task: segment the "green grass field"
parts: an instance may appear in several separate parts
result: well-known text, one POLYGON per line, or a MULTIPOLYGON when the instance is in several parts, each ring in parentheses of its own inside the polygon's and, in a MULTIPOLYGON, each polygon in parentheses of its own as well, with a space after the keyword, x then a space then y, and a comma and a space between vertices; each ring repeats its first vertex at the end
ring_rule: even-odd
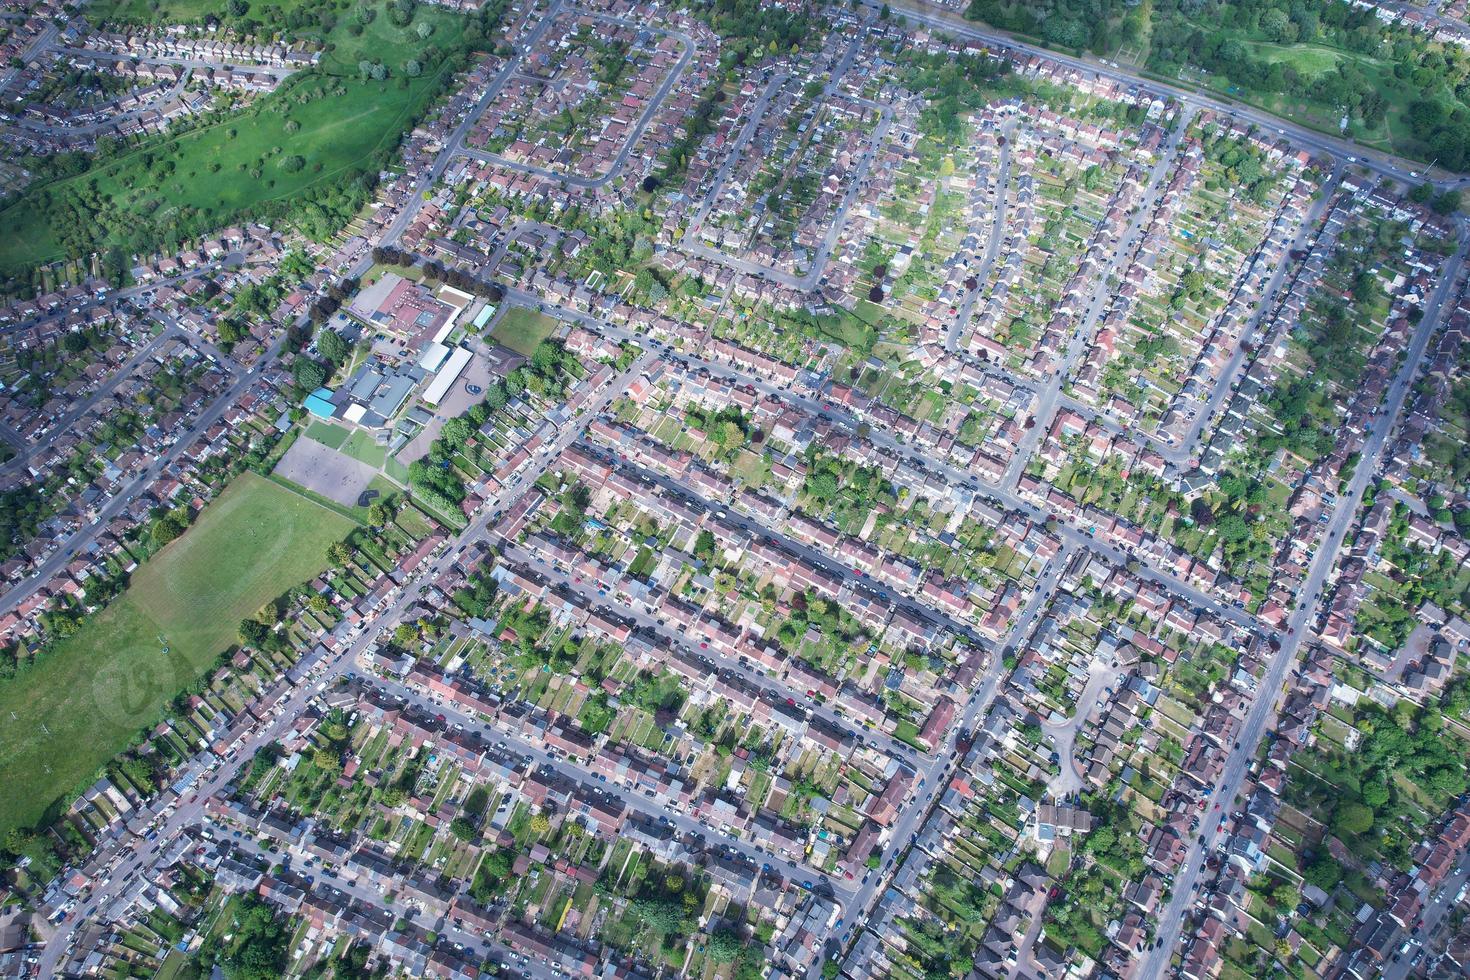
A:
POLYGON ((387 453, 386 447, 379 445, 372 434, 365 430, 358 429, 352 432, 348 438, 339 448, 342 453, 358 461, 379 469, 383 467, 387 453))
POLYGON ((1289 65, 1302 75, 1312 77, 1331 71, 1341 62, 1354 63, 1366 70, 1381 68, 1382 64, 1376 59, 1321 44, 1296 44, 1286 45, 1262 41, 1247 41, 1247 45, 1253 55, 1270 63, 1281 63, 1289 65))
POLYGON ((386 461, 387 452, 386 447, 379 445, 371 433, 362 429, 349 429, 324 421, 314 420, 305 432, 305 436, 345 455, 373 467, 381 469, 386 461))
MULTIPOLYGON (((87 234, 93 247, 140 245, 144 232, 159 234, 178 223, 180 227, 199 226, 201 216, 216 227, 266 204, 294 200, 364 166, 376 153, 390 151, 413 117, 423 109, 450 66, 443 53, 462 47, 465 18, 425 4, 408 27, 399 28, 380 14, 356 36, 346 28, 355 22, 346 14, 323 40, 331 46, 318 68, 299 73, 245 110, 181 136, 160 135, 77 176, 31 187, 0 215, 8 234, 0 242, 0 276, 12 276, 30 267, 66 257, 66 247, 57 231, 59 201, 80 201, 92 217, 87 234), (357 68, 360 60, 381 60, 392 75, 385 81, 363 80, 357 68), (416 79, 405 76, 403 66, 412 58, 425 58, 430 47, 439 54, 416 79), (433 28, 427 41, 416 36, 420 23, 433 28)), ((194 20, 223 3, 177 0, 164 8, 182 21, 194 20)), ((124 0, 108 10, 120 19, 151 21, 154 16, 140 0, 124 0)))
POLYGON ((246 472, 201 514, 194 527, 135 572, 129 589, 28 673, 0 687, 0 834, 40 820, 54 803, 88 784, 99 768, 159 718, 166 705, 235 641, 239 622, 285 590, 306 581, 326 567, 326 546, 347 534, 352 522, 270 481, 246 472))
POLYGON ((313 420, 304 434, 308 438, 313 440, 332 449, 340 449, 351 433, 348 429, 325 421, 313 420))
POLYGON ((498 343, 528 357, 542 341, 546 339, 556 328, 559 322, 553 317, 524 307, 508 307, 495 324, 492 331, 492 339, 498 343))

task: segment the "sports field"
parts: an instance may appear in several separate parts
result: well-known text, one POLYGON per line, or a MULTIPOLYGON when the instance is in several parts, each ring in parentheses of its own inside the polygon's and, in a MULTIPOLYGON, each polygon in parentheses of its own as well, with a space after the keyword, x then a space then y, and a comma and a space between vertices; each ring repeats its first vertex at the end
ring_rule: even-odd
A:
POLYGON ((326 566, 326 548, 353 527, 347 519, 279 485, 247 471, 204 511, 191 529, 135 572, 129 590, 26 674, 0 687, 0 824, 0 833, 35 822, 56 802, 88 784, 107 761, 157 720, 168 703, 236 640, 238 623, 287 589, 307 581, 326 566))
POLYGON ((550 316, 524 307, 511 307, 506 309, 492 329, 491 339, 500 344, 525 356, 529 357, 538 345, 556 329, 558 321, 550 316))

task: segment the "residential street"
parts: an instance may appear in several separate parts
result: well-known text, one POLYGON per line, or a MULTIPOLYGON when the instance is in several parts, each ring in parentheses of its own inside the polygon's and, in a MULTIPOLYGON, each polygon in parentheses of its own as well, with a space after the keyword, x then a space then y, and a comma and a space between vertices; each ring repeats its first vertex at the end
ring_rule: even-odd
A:
MULTIPOLYGON (((0 610, 12 610, 49 581, 106 529, 107 524, 123 511, 178 459, 194 441, 224 415, 257 380, 265 367, 273 362, 286 342, 284 332, 249 371, 236 372, 234 382, 199 415, 188 429, 181 433, 167 451, 149 465, 99 510, 94 521, 76 531, 38 565, 28 578, 0 595, 0 610)), ((222 362, 224 368, 230 362, 222 362)))
POLYGON ((1181 111, 1138 200, 1133 206, 1128 224, 1116 243, 1110 246, 1110 258, 1104 272, 1096 277, 1092 294, 1087 303, 1080 323, 1068 339, 1065 353, 1059 364, 1052 365, 1045 383, 1039 391, 1037 407, 1033 415, 1034 423, 1025 433, 1006 470, 1001 487, 1013 491, 1040 441, 1050 429, 1063 386, 1069 382, 1080 358, 1095 335, 1099 318, 1107 314, 1113 303, 1112 284, 1133 259, 1146 223, 1151 220, 1159 204, 1160 195, 1165 179, 1173 169, 1180 144, 1194 117, 1194 110, 1187 108, 1181 111))
POLYGON ((3 132, 17 156, 0 172, 23 234, 5 250, 0 442, 9 541, 0 600, 5 885, 0 885, 0 974, 26 980, 264 969, 274 974, 709 980, 1212 980, 1268 975, 1415 980, 1469 968, 1470 678, 1470 144, 1459 138, 1470 35, 1448 7, 1365 0, 1338 20, 1281 14, 1232 27, 1221 10, 1004 12, 943 0, 851 4, 386 5, 339 14, 245 9, 191 15, 166 5, 12 9, 3 132), (1382 78, 1345 73, 1307 94, 1286 54, 1376 47, 1382 78), (1428 167, 1330 134, 1374 131, 1373 80, 1411 113, 1377 145, 1440 153, 1428 167), (1240 63, 1257 67, 1315 132, 1246 105, 1240 63), (296 506, 231 484, 248 463, 296 506), (63 677, 81 645, 110 652, 81 682, 63 677), (1033 46, 964 12, 1046 34, 1033 46), (363 131, 324 150, 323 135, 355 121, 363 131), (177 540, 154 568, 150 541, 177 540))
POLYGON ((986 251, 973 274, 979 285, 977 289, 968 291, 946 335, 945 348, 952 353, 958 350, 973 313, 974 308, 983 290, 987 288, 994 265, 1007 231, 1006 221, 1011 170, 1011 151, 1017 124, 1013 121, 1003 127, 998 155, 995 202, 986 251))
MULTIPOLYGON (((602 188, 619 175, 650 122, 662 106, 673 87, 682 77, 696 50, 693 40, 683 32, 665 32, 680 41, 684 49, 677 63, 664 79, 632 129, 606 172, 596 177, 575 176, 509 160, 500 155, 473 148, 462 147, 462 136, 459 142, 461 146, 458 152, 462 155, 527 173, 537 174, 570 186, 588 189, 602 188)), ((625 19, 597 14, 589 14, 592 18, 640 30, 641 26, 625 19)), ((547 23, 552 19, 548 14, 547 23)))
MULTIPOLYGON (((641 373, 650 355, 645 355, 616 377, 581 417, 579 424, 565 426, 552 446, 553 451, 535 458, 495 496, 487 499, 470 525, 442 547, 433 561, 425 563, 409 581, 393 591, 391 604, 358 632, 354 640, 327 659, 282 702, 282 709, 251 734, 212 770, 206 770, 203 753, 190 763, 190 772, 202 779, 198 789, 167 813, 156 815, 152 821, 162 839, 169 839, 184 828, 200 823, 206 801, 232 782, 260 748, 278 738, 304 710, 307 702, 354 667, 359 657, 395 628, 406 611, 419 600, 419 585, 432 582, 456 563, 462 547, 482 539, 504 509, 530 489, 564 448, 576 437, 585 421, 603 408, 641 373)), ((120 851, 125 857, 112 873, 110 883, 99 886, 74 910, 47 940, 40 969, 41 977, 55 976, 69 941, 77 927, 108 906, 121 891, 127 876, 134 870, 145 870, 157 853, 152 844, 129 833, 102 847, 97 852, 120 851)))
MULTIPOLYGON (((1247 629, 1275 632, 1272 628, 1241 608, 1230 605, 1177 577, 1151 567, 1147 562, 1066 523, 1058 523, 1055 533, 1066 543, 1087 548, 1124 568, 1136 560, 1139 564, 1135 573, 1139 578, 1156 583, 1223 619, 1247 629)), ((694 354, 678 352, 676 356, 706 370, 713 376, 749 385, 763 395, 774 395, 812 415, 825 413, 854 431, 863 421, 844 408, 819 401, 787 387, 773 385, 728 365, 703 359, 694 354)), ((973 487, 1002 506, 1021 512, 1037 523, 1046 523, 1051 516, 1014 492, 981 480, 973 473, 936 459, 925 461, 928 470, 941 476, 953 487, 973 487)), ((580 323, 619 340, 643 340, 631 332, 587 314, 537 299, 513 288, 506 293, 511 299, 530 303, 564 319, 580 323)), ((885 432, 872 428, 867 436, 874 444, 900 456, 909 456, 911 449, 885 432)))
MULTIPOLYGON (((1324 584, 1338 562, 1341 543, 1355 521, 1367 483, 1376 474, 1385 440, 1396 423, 1431 336, 1437 327, 1450 284, 1454 281, 1470 247, 1470 235, 1462 222, 1460 244, 1446 266, 1416 328, 1408 352, 1385 399, 1384 409, 1375 419, 1347 492, 1339 495, 1333 515, 1317 549, 1281 645, 1270 662, 1234 747, 1213 790, 1206 797, 1207 804, 1219 804, 1222 810, 1234 806, 1247 771, 1275 717, 1278 700, 1306 636, 1319 611, 1324 584)), ((1146 975, 1163 976, 1176 947, 1207 852, 1215 847, 1220 834, 1216 820, 1205 820, 1200 839, 1192 839, 1176 876, 1170 900, 1159 920, 1158 942, 1145 961, 1146 975)))

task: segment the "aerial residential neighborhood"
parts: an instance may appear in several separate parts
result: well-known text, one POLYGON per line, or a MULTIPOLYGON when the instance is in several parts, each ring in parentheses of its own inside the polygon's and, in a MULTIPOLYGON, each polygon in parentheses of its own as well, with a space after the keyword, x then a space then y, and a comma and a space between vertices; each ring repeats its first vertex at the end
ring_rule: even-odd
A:
POLYGON ((11 0, 0 27, 0 720, 0 977, 532 977, 876 980, 1453 977, 1470 974, 1470 225, 1470 13, 1463 2, 1316 0, 1281 2, 638 0, 11 0))

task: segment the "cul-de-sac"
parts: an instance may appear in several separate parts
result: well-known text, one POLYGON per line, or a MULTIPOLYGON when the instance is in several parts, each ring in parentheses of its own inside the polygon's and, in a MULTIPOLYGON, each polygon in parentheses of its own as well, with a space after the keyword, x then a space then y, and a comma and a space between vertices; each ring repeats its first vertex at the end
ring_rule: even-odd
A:
POLYGON ((514 977, 538 980, 1440 980, 1470 974, 1470 6, 1456 0, 0 0, 0 977, 201 980, 514 977))

